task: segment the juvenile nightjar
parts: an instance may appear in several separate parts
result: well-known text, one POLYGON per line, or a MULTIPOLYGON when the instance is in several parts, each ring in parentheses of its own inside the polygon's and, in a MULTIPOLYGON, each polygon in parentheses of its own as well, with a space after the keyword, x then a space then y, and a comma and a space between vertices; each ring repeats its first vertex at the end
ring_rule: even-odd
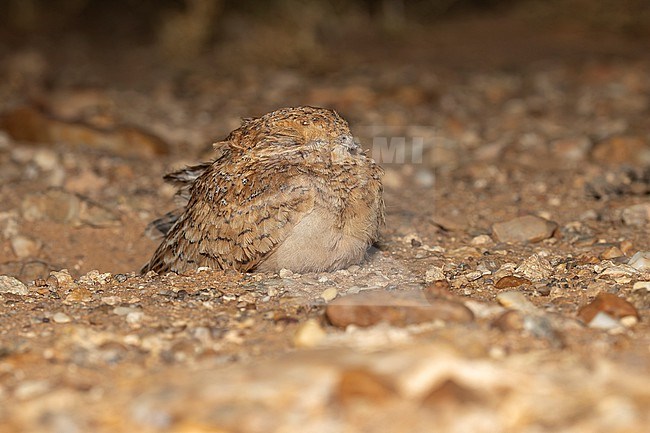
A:
POLYGON ((179 186, 179 195, 184 201, 184 206, 153 222, 151 226, 164 234, 164 239, 142 272, 181 272, 201 266, 242 271, 278 271, 283 268, 301 273, 337 270, 362 262, 370 245, 377 240, 379 228, 383 223, 382 170, 371 158, 367 157, 353 138, 347 122, 333 110, 304 106, 277 110, 257 118, 247 119, 224 140, 214 145, 220 154, 215 160, 168 174, 164 179, 179 186))

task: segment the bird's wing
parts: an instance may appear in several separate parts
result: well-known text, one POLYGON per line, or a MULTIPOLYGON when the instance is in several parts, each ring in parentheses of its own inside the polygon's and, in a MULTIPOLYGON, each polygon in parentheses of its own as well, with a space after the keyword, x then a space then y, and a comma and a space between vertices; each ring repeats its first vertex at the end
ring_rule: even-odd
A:
POLYGON ((194 182, 191 192, 191 198, 184 212, 180 217, 143 271, 152 270, 163 272, 169 270, 180 272, 199 266, 246 271, 253 269, 281 243, 288 237, 294 226, 313 210, 316 194, 314 186, 298 172, 291 173, 292 167, 279 166, 261 172, 254 162, 241 161, 233 165, 215 165, 194 182))

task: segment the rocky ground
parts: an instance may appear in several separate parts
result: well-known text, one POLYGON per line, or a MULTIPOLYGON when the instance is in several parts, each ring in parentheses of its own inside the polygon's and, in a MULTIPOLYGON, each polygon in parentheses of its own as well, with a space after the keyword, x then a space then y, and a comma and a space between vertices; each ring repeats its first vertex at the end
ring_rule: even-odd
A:
POLYGON ((121 47, 123 56, 93 56, 81 46, 4 50, 0 86, 0 414, 3 431, 80 432, 90 431, 241 432, 463 431, 482 432, 643 432, 650 423, 650 150, 650 63, 644 42, 607 34, 557 31, 544 34, 520 24, 491 18, 461 21, 403 36, 401 40, 362 41, 340 48, 338 59, 301 69, 250 63, 238 69, 207 56, 190 67, 163 67, 138 48, 121 47), (333 273, 297 275, 292 273, 239 275, 206 269, 184 275, 139 275, 157 243, 144 235, 147 222, 173 208, 174 190, 161 182, 163 173, 211 157, 210 143, 226 135, 244 117, 259 115, 277 107, 303 104, 337 108, 384 168, 387 219, 382 238, 365 263, 333 273))

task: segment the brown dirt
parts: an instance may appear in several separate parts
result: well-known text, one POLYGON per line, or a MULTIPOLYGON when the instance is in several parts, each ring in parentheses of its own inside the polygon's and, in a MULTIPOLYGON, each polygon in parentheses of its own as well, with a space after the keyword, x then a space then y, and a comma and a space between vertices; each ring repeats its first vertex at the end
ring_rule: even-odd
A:
POLYGON ((482 17, 411 30, 392 40, 368 34, 346 45, 324 47, 316 65, 290 69, 243 57, 241 70, 215 52, 188 65, 161 67, 157 55, 124 44, 115 63, 77 45, 5 51, 0 88, 0 112, 9 113, 24 104, 50 114, 58 129, 69 123, 87 132, 83 139, 49 135, 36 143, 0 136, 0 274, 14 276, 28 285, 29 294, 0 293, 0 418, 4 431, 113 431, 233 432, 290 431, 440 431, 643 431, 650 421, 646 408, 650 400, 650 291, 633 285, 650 279, 650 271, 620 270, 637 251, 650 251, 649 218, 629 219, 632 205, 648 205, 650 189, 650 68, 647 41, 574 28, 536 28, 511 17, 482 17), (182 275, 138 275, 157 243, 143 235, 147 222, 173 208, 173 190, 161 182, 165 172, 210 157, 210 143, 226 135, 241 118, 296 104, 324 105, 340 110, 371 151, 376 151, 376 136, 425 138, 424 156, 403 164, 385 160, 387 220, 378 249, 360 266, 330 274, 300 275, 234 274, 208 270, 182 275), (338 297, 373 289, 392 292, 430 290, 437 271, 449 282, 446 297, 473 310, 473 321, 433 320, 419 324, 339 329, 326 322, 324 292, 333 287, 338 297), (640 319, 606 329, 588 327, 577 313, 603 291, 631 302, 640 319), (553 236, 536 243, 502 243, 492 235, 492 224, 528 214, 543 216, 559 225, 553 236), (169 155, 132 152, 120 137, 107 141, 101 135, 126 125, 137 127, 145 137, 166 142, 169 155), (550 271, 525 275, 513 288, 496 288, 500 277, 514 274, 531 257, 541 257, 550 271), (521 292, 537 309, 512 304, 517 316, 508 318, 498 296, 510 290, 521 292), (49 274, 66 268, 73 279, 49 274), (22 254, 16 243, 28 241, 22 254))

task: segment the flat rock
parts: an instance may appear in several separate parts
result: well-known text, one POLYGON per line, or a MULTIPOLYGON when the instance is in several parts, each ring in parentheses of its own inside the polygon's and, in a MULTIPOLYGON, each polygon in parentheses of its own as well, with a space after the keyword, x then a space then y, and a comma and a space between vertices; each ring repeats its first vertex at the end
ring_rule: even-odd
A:
POLYGON ((532 215, 528 215, 519 217, 503 222, 493 224, 492 229, 494 236, 501 242, 538 242, 552 236, 557 227, 557 223, 532 215))
POLYGON ((531 281, 525 278, 514 276, 504 276, 495 283, 495 287, 499 289, 518 287, 522 285, 532 285, 531 281))
POLYGON ((363 327, 370 326, 383 322, 396 326, 403 326, 437 320, 462 323, 471 322, 474 317, 472 312, 462 303, 447 299, 439 298, 428 300, 422 291, 416 290, 407 292, 393 293, 376 290, 342 297, 335 300, 327 306, 326 315, 332 325, 343 328, 349 325, 354 325, 363 327))
POLYGON ((629 316, 639 318, 638 310, 628 301, 613 294, 607 293, 599 293, 592 302, 584 306, 579 310, 578 315, 584 322, 588 324, 601 312, 606 314, 611 317, 618 319, 629 316))
POLYGON ((630 206, 624 209, 621 214, 621 218, 626 225, 638 227, 642 227, 650 223, 650 202, 648 203, 642 203, 630 206))
POLYGON ((550 277, 553 272, 553 268, 548 259, 537 254, 533 254, 524 260, 516 269, 516 273, 520 274, 532 281, 539 281, 550 277))
POLYGON ((27 286, 17 279, 13 277, 5 275, 0 275, 0 293, 9 293, 19 295, 28 295, 28 290, 27 286))
POLYGON ((632 256, 628 263, 628 265, 639 271, 644 272, 650 270, 650 251, 639 251, 632 256))

